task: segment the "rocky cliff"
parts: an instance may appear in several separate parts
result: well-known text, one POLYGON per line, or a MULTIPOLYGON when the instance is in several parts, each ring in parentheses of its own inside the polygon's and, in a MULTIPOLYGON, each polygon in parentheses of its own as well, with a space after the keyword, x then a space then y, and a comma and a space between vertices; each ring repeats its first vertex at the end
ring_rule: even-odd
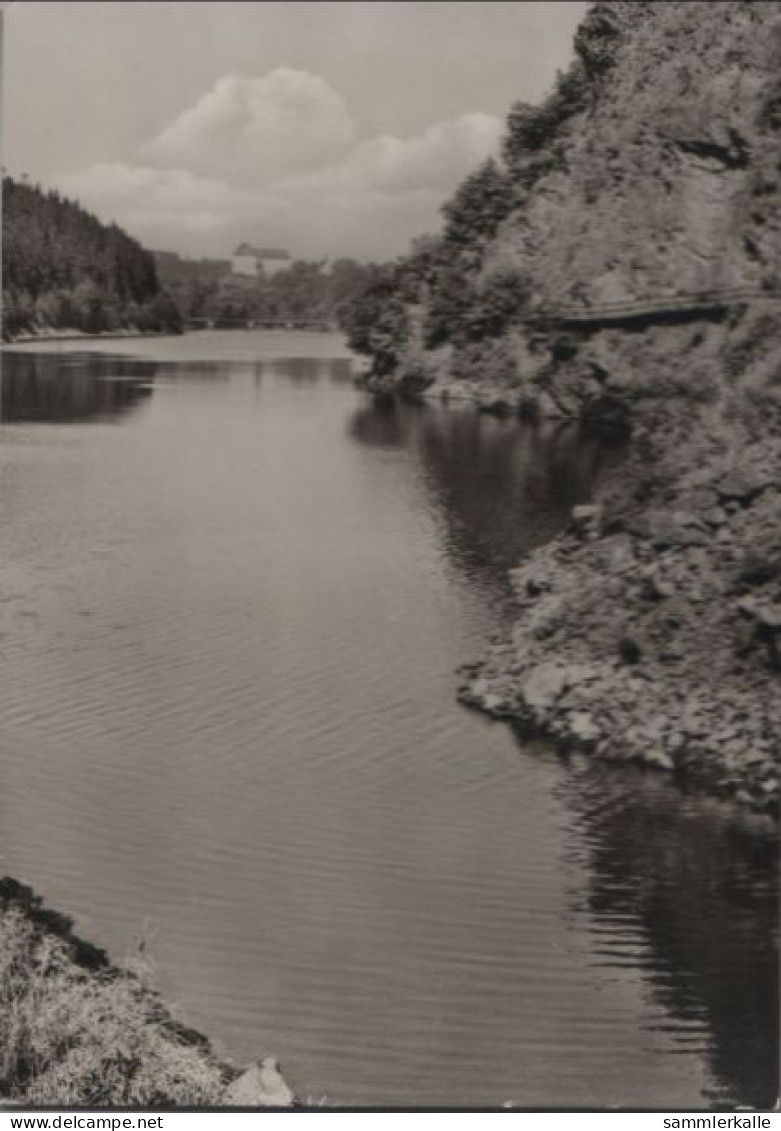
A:
POLYGON ((463 683, 464 701, 607 757, 639 759, 771 812, 777 808, 781 723, 781 101, 781 9, 777 4, 736 0, 718 3, 673 2, 596 3, 576 35, 574 62, 542 107, 516 106, 509 115, 503 166, 483 167, 445 208, 445 231, 393 269, 367 350, 374 357, 367 387, 430 396, 470 396, 483 408, 526 415, 573 416, 631 438, 620 469, 603 482, 593 508, 575 511, 569 532, 514 571, 519 610, 514 630, 463 683))

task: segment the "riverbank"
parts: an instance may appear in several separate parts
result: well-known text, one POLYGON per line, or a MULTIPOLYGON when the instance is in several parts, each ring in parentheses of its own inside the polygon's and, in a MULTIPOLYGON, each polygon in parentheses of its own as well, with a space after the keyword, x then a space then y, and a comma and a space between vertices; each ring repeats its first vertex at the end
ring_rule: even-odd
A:
POLYGON ((511 630, 482 661, 467 668, 458 694, 464 703, 515 723, 523 732, 545 735, 564 747, 579 747, 603 758, 644 763, 774 817, 778 814, 781 719, 778 690, 781 671, 781 493, 778 475, 781 457, 777 402, 764 377, 781 363, 778 315, 748 310, 704 336, 701 327, 651 328, 642 333, 597 335, 579 344, 560 381, 565 388, 577 389, 577 371, 591 368, 597 355, 605 368, 605 399, 613 387, 622 391, 623 421, 632 436, 624 461, 599 486, 592 506, 575 507, 567 532, 511 571, 518 612, 511 630), (671 390, 682 365, 698 386, 697 395, 671 390))
POLYGON ((57 354, 63 351, 97 354, 108 354, 153 362, 179 362, 184 357, 200 362, 224 360, 226 356, 255 364, 259 359, 259 351, 265 361, 289 358, 292 350, 297 360, 320 359, 354 361, 354 354, 347 348, 341 333, 317 334, 308 332, 216 330, 183 331, 179 334, 150 334, 128 335, 109 339, 105 336, 81 336, 75 339, 38 338, 22 342, 17 340, 3 345, 0 354, 7 356, 57 354))
POLYGON ((271 1057, 245 1070, 218 1058, 205 1037, 175 1020, 153 986, 148 965, 140 956, 120 966, 111 963, 106 953, 74 934, 71 920, 45 906, 31 889, 7 877, 0 879, 0 1030, 4 1036, 0 1055, 0 1102, 17 1106, 177 1108, 182 1107, 290 1107, 295 1101, 271 1057))
POLYGON ((515 622, 485 660, 466 669, 460 700, 567 746, 578 746, 604 758, 643 762, 774 817, 778 811, 781 746, 781 483, 781 308, 779 304, 779 178, 770 156, 778 147, 781 21, 774 5, 676 3, 637 5, 616 0, 593 5, 576 34, 574 62, 541 106, 516 105, 509 116, 502 164, 478 169, 445 206, 445 233, 398 265, 353 322, 353 341, 373 361, 364 386, 376 393, 473 402, 478 409, 508 415, 569 419, 630 440, 623 464, 604 479, 590 508, 575 511, 568 532, 521 563, 512 575, 518 602, 515 622))
MULTIPOLYGON (((567 531, 510 571, 516 606, 513 622, 481 661, 465 665, 458 694, 462 703, 511 722, 522 734, 549 738, 563 749, 581 749, 604 759, 645 764, 776 820, 779 811, 781 632, 781 429, 777 385, 781 356, 781 314, 777 302, 744 302, 717 319, 703 318, 674 326, 652 321, 630 329, 586 325, 580 332, 551 329, 536 336, 534 351, 527 351, 521 389, 487 379, 466 381, 454 377, 452 351, 444 351, 430 365, 431 383, 414 391, 415 398, 461 404, 501 415, 571 420, 626 441, 623 458, 603 479, 590 506, 575 508, 567 531)), ((361 384, 374 394, 405 395, 403 371, 381 380, 365 376, 361 384)))
POLYGON ((3 339, 2 349, 7 350, 14 347, 64 342, 68 343, 79 342, 98 342, 129 339, 170 337, 174 331, 169 330, 161 331, 150 331, 134 330, 114 331, 97 334, 84 332, 77 330, 62 331, 57 329, 41 328, 38 332, 31 334, 23 334, 3 339))

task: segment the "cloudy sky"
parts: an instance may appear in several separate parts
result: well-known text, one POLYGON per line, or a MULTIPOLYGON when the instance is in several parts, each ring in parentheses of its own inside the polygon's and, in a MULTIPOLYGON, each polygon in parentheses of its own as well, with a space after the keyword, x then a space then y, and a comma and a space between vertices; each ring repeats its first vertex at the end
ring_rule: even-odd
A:
POLYGON ((115 219, 149 246, 195 255, 228 255, 238 240, 286 246, 296 255, 386 257, 402 253, 413 236, 437 228, 439 206, 466 173, 498 148, 505 114, 514 100, 538 100, 570 58, 572 37, 586 3, 474 2, 351 0, 347 2, 208 2, 67 0, 56 3, 16 0, 5 9, 2 161, 9 171, 67 192, 105 219, 115 219))

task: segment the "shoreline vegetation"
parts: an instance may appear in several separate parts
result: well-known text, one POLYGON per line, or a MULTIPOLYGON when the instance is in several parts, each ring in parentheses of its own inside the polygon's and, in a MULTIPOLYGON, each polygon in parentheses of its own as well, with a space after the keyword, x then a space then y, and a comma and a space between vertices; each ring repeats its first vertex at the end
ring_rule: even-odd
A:
POLYGON ((61 330, 42 327, 34 333, 19 335, 2 343, 1 349, 6 352, 18 346, 33 346, 37 344, 62 342, 71 343, 85 341, 119 340, 141 338, 170 336, 171 332, 166 330, 156 331, 147 331, 130 329, 109 331, 98 333, 91 333, 74 330, 61 330))
MULTIPOLYGON (((25 352, 35 352, 35 347, 60 343, 73 344, 120 340, 151 339, 178 337, 224 330, 220 327, 187 327, 180 331, 149 331, 130 329, 91 333, 74 330, 62 330, 42 328, 34 333, 20 336, 4 341, 0 345, 0 351, 7 353, 16 351, 20 347, 25 347, 25 352)), ((247 327, 246 329, 255 333, 275 334, 288 332, 289 327, 247 327)), ((299 333, 324 334, 339 334, 339 330, 313 330, 294 327, 293 331, 299 333)), ((241 332, 244 328, 231 328, 230 332, 241 332)))
POLYGON ((244 1070, 217 1056, 206 1037, 175 1020, 153 986, 149 966, 140 955, 120 965, 111 963, 105 952, 74 934, 72 920, 46 907, 32 889, 6 876, 0 879, 0 1030, 4 1035, 0 1051, 0 1111, 3 1107, 170 1108, 291 1108, 296 1101, 272 1057, 244 1070))

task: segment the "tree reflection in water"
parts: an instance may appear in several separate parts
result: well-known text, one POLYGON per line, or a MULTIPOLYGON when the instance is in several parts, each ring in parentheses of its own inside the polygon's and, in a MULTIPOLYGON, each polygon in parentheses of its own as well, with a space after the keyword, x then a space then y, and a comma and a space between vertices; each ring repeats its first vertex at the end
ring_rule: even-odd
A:
POLYGON ((290 358, 279 358, 272 361, 263 363, 264 369, 295 384, 310 385, 325 381, 331 384, 349 384, 352 380, 352 363, 350 359, 290 358))
MULTIPOLYGON (((595 962, 639 971, 653 998, 658 1025, 674 1033, 682 1053, 705 1051, 714 1078, 712 1104, 769 1107, 776 1101, 778 1078, 777 844, 729 816, 720 804, 686 793, 664 776, 629 767, 613 767, 583 758, 573 758, 562 788, 573 819, 571 854, 590 878, 588 896, 574 905, 595 935, 595 962)), ((588 497, 599 474, 621 456, 571 425, 533 426, 459 410, 387 402, 368 403, 351 417, 350 433, 359 443, 414 453, 423 467, 426 485, 445 521, 448 554, 471 581, 496 589, 499 579, 530 550, 556 534, 572 506, 588 497)))
POLYGON ((580 756, 571 760, 572 772, 561 787, 573 816, 572 852, 586 862, 591 881, 587 899, 576 911, 587 917, 599 940, 600 961, 610 964, 639 960, 654 998, 680 1032, 682 1053, 691 1041, 705 1041, 715 1083, 712 1103, 771 1107, 778 1093, 779 1034, 777 841, 752 823, 754 819, 692 793, 688 794, 664 776, 638 768, 607 766, 580 756))
POLYGON ((109 358, 92 354, 70 355, 65 359, 55 354, 19 353, 2 357, 2 423, 80 423, 117 419, 140 406, 151 396, 158 366, 155 362, 124 358, 109 358))
POLYGON ((457 568, 464 570, 471 580, 506 586, 506 571, 521 560, 522 556, 554 535, 564 524, 572 506, 588 498, 600 471, 620 456, 617 449, 607 449, 597 438, 568 423, 531 424, 477 413, 471 408, 449 409, 379 400, 367 403, 354 413, 349 426, 351 436, 364 445, 404 449, 417 456, 424 471, 424 482, 447 526, 447 550, 457 568))

